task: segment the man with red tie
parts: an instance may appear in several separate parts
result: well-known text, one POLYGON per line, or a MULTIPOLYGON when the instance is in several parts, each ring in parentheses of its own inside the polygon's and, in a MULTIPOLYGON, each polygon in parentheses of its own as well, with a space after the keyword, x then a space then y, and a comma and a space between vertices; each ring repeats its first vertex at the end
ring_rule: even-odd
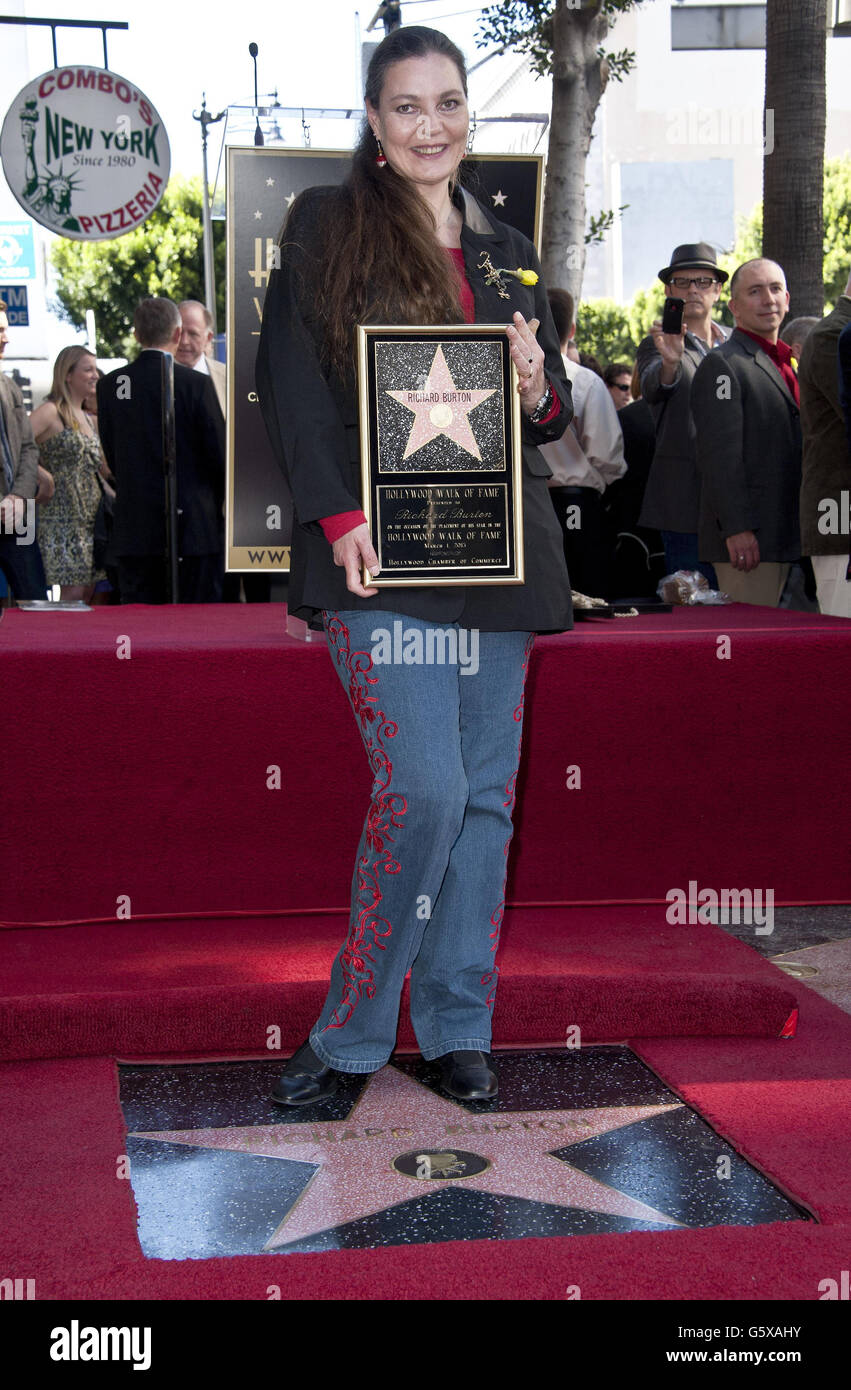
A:
POLYGON ((730 306, 736 325, 730 338, 707 354, 697 369, 692 385, 691 406, 697 434, 697 462, 701 483, 699 539, 701 559, 714 564, 721 589, 738 601, 767 606, 778 606, 792 563, 800 558, 799 496, 801 477, 801 434, 797 377, 791 363, 791 349, 777 337, 788 308, 789 296, 782 267, 761 257, 739 265, 730 282, 730 306))

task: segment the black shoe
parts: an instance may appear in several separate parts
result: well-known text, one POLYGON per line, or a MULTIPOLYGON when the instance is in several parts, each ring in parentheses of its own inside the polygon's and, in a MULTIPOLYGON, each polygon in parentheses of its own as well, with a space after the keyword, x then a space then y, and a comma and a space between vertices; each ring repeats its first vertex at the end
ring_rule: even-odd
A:
POLYGON ((334 1094, 337 1088, 337 1076, 333 1069, 320 1061, 307 1041, 301 1046, 288 1063, 269 1098, 275 1103, 285 1105, 303 1105, 323 1099, 334 1094))
POLYGON ((462 1050, 446 1054, 438 1059, 441 1067, 443 1089, 457 1099, 464 1100, 490 1099, 497 1094, 498 1084, 496 1075, 490 1068, 488 1055, 480 1051, 470 1050, 462 1050))

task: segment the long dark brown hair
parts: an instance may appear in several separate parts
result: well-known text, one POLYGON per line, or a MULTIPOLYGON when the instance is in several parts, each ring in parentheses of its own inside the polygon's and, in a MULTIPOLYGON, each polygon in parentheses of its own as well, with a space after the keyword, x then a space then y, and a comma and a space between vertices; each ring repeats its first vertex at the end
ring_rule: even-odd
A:
MULTIPOLYGON (((354 374, 353 329, 357 322, 430 324, 463 322, 458 279, 452 262, 436 239, 435 218, 412 184, 387 164, 379 168, 375 162, 378 147, 368 120, 364 120, 353 155, 351 172, 336 197, 329 199, 320 222, 311 296, 324 325, 324 365, 332 367, 346 380, 354 374)), ((450 58, 457 67, 462 87, 467 96, 466 66, 462 52, 442 33, 420 25, 394 30, 378 45, 369 63, 364 96, 377 109, 389 67, 402 60, 434 53, 450 58)), ((454 193, 456 174, 449 181, 450 196, 454 193)))

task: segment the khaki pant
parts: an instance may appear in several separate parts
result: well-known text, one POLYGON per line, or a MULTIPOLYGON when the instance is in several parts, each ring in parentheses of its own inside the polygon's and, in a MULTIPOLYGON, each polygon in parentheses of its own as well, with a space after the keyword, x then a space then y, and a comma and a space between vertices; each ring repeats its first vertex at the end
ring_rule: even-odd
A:
POLYGON ((714 563, 720 589, 736 601, 761 606, 778 606, 791 567, 789 563, 767 562, 761 561, 755 570, 743 572, 728 563, 714 563))
POLYGON ((813 556, 812 562, 816 583, 820 611, 824 614, 851 618, 851 581, 845 580, 845 574, 848 563, 848 555, 838 556, 813 556))

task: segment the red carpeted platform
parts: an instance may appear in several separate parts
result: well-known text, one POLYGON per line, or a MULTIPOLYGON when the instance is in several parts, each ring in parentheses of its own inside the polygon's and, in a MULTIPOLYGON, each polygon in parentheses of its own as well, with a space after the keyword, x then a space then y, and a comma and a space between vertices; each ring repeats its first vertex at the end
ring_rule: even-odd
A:
POLYGON ((113 1056, 263 1054, 267 1024, 280 1022, 284 1050, 313 1016, 345 919, 351 864, 369 789, 363 754, 347 704, 321 644, 306 647, 284 636, 284 610, 275 607, 129 608, 63 615, 8 613, 0 625, 0 692, 18 731, 4 759, 4 826, 14 818, 15 872, 0 875, 3 1046, 0 1186, 5 1266, 36 1279, 36 1298, 265 1298, 276 1283, 285 1298, 373 1298, 377 1287, 396 1298, 563 1299, 570 1284, 586 1299, 819 1299, 821 1282, 846 1269, 851 1203, 848 1121, 850 1019, 717 928, 667 924, 664 897, 672 887, 771 887, 776 903, 850 900, 845 808, 850 757, 844 727, 851 626, 841 620, 734 607, 585 625, 572 634, 538 640, 531 670, 521 787, 494 1033, 496 1045, 553 1045, 578 1022, 585 1041, 627 1041, 678 1095, 814 1218, 815 1222, 512 1241, 495 1253, 489 1240, 315 1254, 169 1262, 144 1260, 137 1242, 132 1188, 115 1177, 125 1142, 113 1056), (268 765, 283 768, 282 791, 267 790, 268 765), (581 789, 564 786, 568 764, 581 768, 581 789))
MULTIPOLYGON (((355 723, 322 642, 306 645, 287 637, 281 604, 164 608, 136 606, 57 614, 8 611, 0 624, 0 682, 13 733, 3 751, 4 821, 14 827, 15 871, 0 878, 0 923, 115 920, 118 900, 128 900, 132 916, 344 907, 370 780, 355 723), (282 768, 281 790, 266 787, 271 764, 282 768)), ((508 901, 516 904, 662 900, 672 887, 773 888, 776 901, 851 901, 851 866, 846 829, 851 743, 845 735, 851 659, 851 624, 845 620, 735 605, 579 625, 572 634, 538 639, 532 661, 508 901), (580 768, 581 788, 567 789, 567 767, 580 768)))
MULTIPOLYGON (((0 997, 0 1058, 255 1052, 264 1048, 271 1023, 281 1028, 281 1051, 287 1055, 302 1042, 324 1003, 331 961, 345 934, 347 918, 341 914, 218 921, 135 923, 9 931, 0 940, 3 985, 0 997)), ((716 926, 668 925, 662 906, 638 908, 508 910, 503 927, 494 1035, 496 1046, 562 1045, 570 1026, 579 1026, 583 1043, 643 1037, 730 1035, 777 1037, 795 1027, 796 988, 775 966, 716 926)), ((405 987, 401 1006, 399 1047, 415 1049, 405 987)))
POLYGON ((851 1092, 850 1020, 839 1010, 802 986, 802 1026, 793 1042, 753 1039, 656 1039, 634 1045, 639 1056, 676 1092, 791 1198, 813 1213, 816 1221, 516 1240, 495 1246, 488 1240, 317 1253, 173 1261, 145 1260, 136 1239, 136 1210, 130 1183, 116 1179, 116 1159, 125 1152, 126 1134, 118 1101, 115 1063, 106 1057, 5 1063, 0 1068, 0 1210, 5 1268, 35 1279, 37 1299, 267 1299, 273 1285, 284 1299, 565 1299, 568 1286, 578 1286, 587 1300, 819 1300, 825 1279, 841 1280, 851 1231, 851 1141, 847 1121, 851 1092))

